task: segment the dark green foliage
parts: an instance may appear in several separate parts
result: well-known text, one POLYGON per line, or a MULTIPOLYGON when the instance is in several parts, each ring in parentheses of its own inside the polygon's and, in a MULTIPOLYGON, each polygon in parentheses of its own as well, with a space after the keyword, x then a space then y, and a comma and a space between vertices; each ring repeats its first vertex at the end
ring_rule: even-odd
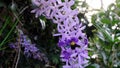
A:
POLYGON ((97 54, 98 56, 98 58, 95 58, 93 63, 91 63, 92 66, 94 62, 94 64, 96 64, 101 68, 119 68, 120 66, 120 59, 119 54, 118 56, 120 50, 120 46, 119 41, 120 41, 119 36, 120 29, 119 28, 120 24, 118 23, 120 22, 119 15, 119 7, 118 5, 120 1, 118 0, 116 0, 116 4, 112 4, 107 8, 109 9, 105 11, 101 11, 97 14, 95 14, 92 16, 92 20, 93 26, 95 26, 96 29, 94 34, 94 38, 90 38, 90 48, 91 46, 93 51, 92 52, 93 54, 97 54), (114 27, 116 28, 113 28, 114 27))

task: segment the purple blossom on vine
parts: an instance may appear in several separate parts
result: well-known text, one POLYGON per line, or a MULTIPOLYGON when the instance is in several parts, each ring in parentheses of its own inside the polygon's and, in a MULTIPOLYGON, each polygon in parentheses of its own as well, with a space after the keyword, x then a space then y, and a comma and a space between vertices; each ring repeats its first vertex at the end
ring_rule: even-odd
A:
POLYGON ((64 66, 63 64, 63 68, 83 68, 87 65, 85 64, 89 61, 87 59, 89 58, 87 48, 88 44, 88 40, 85 34, 86 33, 83 33, 84 28, 85 30, 85 26, 82 26, 82 23, 80 23, 78 18, 77 16, 79 12, 78 9, 73 9, 72 11, 71 6, 76 2, 73 0, 64 0, 64 2, 63 2, 60 0, 40 0, 40 2, 37 1, 39 0, 33 0, 33 2, 37 7, 39 4, 39 7, 33 10, 32 11, 34 14, 35 12, 37 17, 41 15, 45 16, 47 18, 52 20, 54 24, 55 22, 57 25, 58 34, 53 35, 56 36, 60 36, 59 40, 58 45, 61 49, 61 56, 60 56, 62 60, 63 61, 67 63, 64 66), (42 9, 43 8, 45 9, 42 9))
POLYGON ((17 39, 17 42, 13 43, 11 43, 9 44, 10 48, 17 49, 18 49, 18 42, 23 49, 24 49, 24 54, 26 57, 30 57, 38 60, 45 60, 43 61, 48 62, 48 60, 44 54, 40 52, 38 48, 37 49, 36 44, 32 44, 31 40, 25 35, 22 33, 20 33, 20 38, 18 38, 17 39), (18 39, 20 40, 19 42, 18 39))

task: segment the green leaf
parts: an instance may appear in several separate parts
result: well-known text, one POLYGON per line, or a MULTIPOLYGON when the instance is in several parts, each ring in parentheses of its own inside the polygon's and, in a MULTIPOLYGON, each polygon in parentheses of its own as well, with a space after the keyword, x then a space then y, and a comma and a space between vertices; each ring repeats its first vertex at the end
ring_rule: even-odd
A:
MULTIPOLYGON (((103 33, 104 37, 107 37, 105 39, 109 41, 112 41, 112 38, 110 34, 107 30, 104 30, 107 28, 104 28, 98 24, 94 24, 94 25, 99 31, 103 33)), ((98 37, 99 37, 99 36, 98 35, 98 37)))
POLYGON ((92 64, 86 67, 87 68, 100 68, 100 65, 95 63, 93 64, 92 64))
POLYGON ((105 17, 103 17, 102 19, 101 17, 101 22, 102 22, 106 24, 112 23, 111 22, 111 20, 105 17))
POLYGON ((120 7, 120 0, 116 0, 116 5, 119 9, 120 7))
POLYGON ((11 23, 10 22, 10 17, 7 17, 6 21, 0 30, 0 36, 2 34, 4 29, 6 28, 7 24, 11 23))
POLYGON ((106 56, 105 52, 102 51, 101 54, 102 55, 104 64, 107 65, 107 54, 106 56))
POLYGON ((4 43, 10 35, 11 33, 14 29, 18 22, 18 19, 13 25, 11 29, 10 30, 7 35, 0 44, 0 49, 2 47, 4 43))
POLYGON ((52 58, 53 63, 58 64, 59 62, 57 55, 53 55, 52 58))

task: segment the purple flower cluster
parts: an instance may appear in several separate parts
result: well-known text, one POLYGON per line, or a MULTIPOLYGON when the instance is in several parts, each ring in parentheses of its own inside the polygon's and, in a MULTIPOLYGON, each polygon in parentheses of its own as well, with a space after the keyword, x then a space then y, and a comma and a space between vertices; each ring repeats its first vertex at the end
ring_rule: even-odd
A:
POLYGON ((43 60, 44 59, 46 63, 48 61, 44 54, 40 52, 38 48, 35 46, 37 44, 32 44, 30 39, 25 35, 22 33, 20 34, 20 38, 16 40, 19 40, 15 43, 11 43, 9 44, 10 48, 18 49, 18 42, 19 44, 24 50, 24 54, 26 57, 30 57, 38 60, 43 60))
POLYGON ((40 61, 41 57, 39 50, 35 45, 36 44, 32 44, 29 38, 25 35, 21 34, 20 37, 20 43, 21 45, 24 49, 24 54, 28 57, 33 57, 35 59, 39 59, 40 61))
POLYGON ((84 68, 86 65, 88 61, 87 58, 89 58, 88 53, 87 49, 86 51, 87 45, 86 41, 87 43, 87 39, 83 39, 85 40, 81 39, 81 40, 77 38, 73 37, 64 41, 62 41, 60 40, 58 44, 61 48, 62 50, 61 54, 62 60, 62 61, 66 62, 66 65, 63 66, 63 68, 84 68))
POLYGON ((89 58, 88 53, 87 49, 86 51, 88 44, 88 40, 85 34, 85 33, 81 32, 85 29, 85 26, 82 26, 82 23, 80 23, 78 18, 77 16, 79 12, 78 13, 78 9, 73 9, 72 11, 71 6, 75 3, 74 0, 64 0, 64 2, 61 1, 63 0, 32 0, 32 3, 38 7, 38 8, 35 9, 30 12, 35 13, 36 13, 36 17, 40 16, 41 15, 45 16, 46 18, 51 19, 55 24, 56 22, 57 26, 58 34, 54 34, 54 36, 60 36, 59 40, 58 45, 61 49, 62 51, 61 50, 61 55, 62 61, 65 61, 66 63, 67 64, 63 65, 63 68, 84 68, 86 65, 88 61, 87 59, 89 58))

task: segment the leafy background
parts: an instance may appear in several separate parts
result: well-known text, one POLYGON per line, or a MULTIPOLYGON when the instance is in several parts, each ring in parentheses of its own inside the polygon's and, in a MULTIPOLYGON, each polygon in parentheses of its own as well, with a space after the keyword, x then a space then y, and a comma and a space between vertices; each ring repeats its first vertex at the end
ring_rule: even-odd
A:
MULTIPOLYGON (((15 42, 16 41, 16 37, 18 37, 18 31, 19 29, 23 31, 25 35, 27 35, 33 43, 37 44, 38 49, 39 47, 40 52, 45 54, 48 61, 46 64, 45 59, 41 61, 30 58, 28 58, 23 54, 23 50, 21 50, 20 54, 20 58, 17 65, 17 68, 61 68, 62 64, 63 64, 60 60, 60 56, 59 58, 60 53, 60 49, 61 48, 57 47, 58 37, 53 37, 53 33, 57 32, 56 31, 56 24, 53 24, 51 20, 49 20, 42 16, 38 18, 40 19, 34 17, 35 15, 30 12, 34 7, 33 6, 31 3, 31 0, 25 0, 27 1, 21 0, 0 0, 0 68, 13 68, 15 67, 18 56, 19 51, 15 49, 11 49, 8 44, 11 42, 15 42)), ((89 61, 88 66, 85 68, 120 68, 120 0, 116 0, 115 3, 110 4, 106 11, 102 9, 98 10, 98 13, 92 15, 91 21, 88 20, 85 14, 90 11, 87 11, 89 6, 88 5, 85 0, 78 1, 76 0, 76 2, 73 8, 80 6, 79 8, 85 8, 85 11, 80 11, 79 15, 78 16, 81 22, 84 23, 85 26, 86 24, 86 28, 84 32, 87 34, 89 41, 89 47, 88 49, 90 58, 89 61), (91 27, 87 25, 90 23, 92 23, 91 27), (81 3, 81 5, 77 4, 80 3, 81 3)))

